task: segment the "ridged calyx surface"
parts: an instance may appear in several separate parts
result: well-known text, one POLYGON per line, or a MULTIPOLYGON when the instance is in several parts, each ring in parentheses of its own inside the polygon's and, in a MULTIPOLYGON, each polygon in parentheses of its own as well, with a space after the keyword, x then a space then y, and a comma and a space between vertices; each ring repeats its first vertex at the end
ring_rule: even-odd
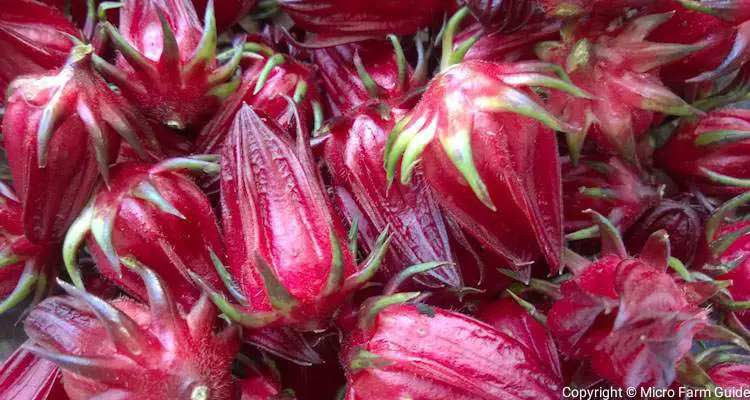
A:
POLYGON ((56 364, 34 354, 25 346, 31 343, 27 341, 5 360, 0 369, 0 397, 6 399, 43 400, 68 400, 62 384, 60 371, 56 364))
POLYGON ((10 86, 3 123, 3 142, 17 195, 23 206, 24 231, 29 240, 38 243, 61 241, 68 227, 85 205, 100 175, 107 181, 109 174, 109 166, 115 159, 123 136, 140 155, 145 156, 138 135, 148 136, 151 130, 137 111, 110 88, 92 67, 92 47, 87 45, 78 45, 72 51, 64 67, 39 75, 32 75, 17 79, 10 86))
POLYGON ((164 281, 150 269, 141 266, 136 269, 143 279, 148 292, 148 306, 125 297, 107 301, 58 280, 69 296, 49 297, 33 310, 24 322, 25 330, 33 342, 28 348, 35 354, 56 363, 62 370, 65 390, 71 400, 81 400, 94 398, 183 399, 195 400, 214 399, 233 400, 236 388, 230 369, 233 357, 239 349, 239 331, 236 326, 227 327, 218 333, 214 332, 217 314, 215 308, 205 296, 187 313, 180 311, 164 281))
MULTIPOLYGON (((365 249, 369 251, 373 250, 380 232, 389 227, 392 237, 388 252, 378 275, 387 279, 411 265, 437 261, 454 262, 447 229, 437 201, 419 172, 416 173, 410 186, 396 185, 389 188, 386 172, 383 168, 383 158, 386 141, 399 111, 382 115, 377 108, 364 107, 332 123, 329 127, 324 147, 324 159, 333 179, 335 199, 339 208, 359 232, 365 249)), ((454 264, 431 271, 414 278, 421 285, 461 287, 461 276, 454 264)))
POLYGON ((425 400, 438 398, 469 399, 557 399, 561 397, 562 379, 530 348, 519 340, 488 325, 461 314, 414 304, 395 304, 414 297, 417 293, 402 293, 394 296, 373 298, 364 306, 359 328, 350 334, 344 344, 341 355, 348 381, 345 399, 362 399, 407 398, 425 400))
POLYGON ((122 163, 113 167, 109 187, 101 186, 94 195, 93 199, 69 230, 63 248, 65 263, 74 282, 82 287, 84 283, 76 266, 78 250, 85 241, 101 273, 131 295, 143 300, 147 298, 147 289, 136 272, 124 267, 140 263, 150 266, 166 281, 177 303, 187 310, 200 298, 201 290, 188 275, 189 270, 213 285, 220 285, 221 281, 217 266, 225 264, 226 256, 220 230, 209 199, 185 172, 218 173, 219 167, 216 156, 193 156, 169 159, 154 165, 143 163, 122 163))
POLYGON ((224 233, 232 282, 234 300, 239 304, 233 305, 218 293, 212 293, 213 299, 229 317, 250 328, 284 325, 304 330, 324 327, 332 315, 351 293, 371 278, 379 266, 386 249, 387 239, 385 233, 359 270, 346 243, 346 234, 341 223, 332 212, 320 177, 315 167, 307 137, 303 131, 298 131, 296 144, 275 122, 243 105, 234 121, 222 155, 221 196, 224 233))

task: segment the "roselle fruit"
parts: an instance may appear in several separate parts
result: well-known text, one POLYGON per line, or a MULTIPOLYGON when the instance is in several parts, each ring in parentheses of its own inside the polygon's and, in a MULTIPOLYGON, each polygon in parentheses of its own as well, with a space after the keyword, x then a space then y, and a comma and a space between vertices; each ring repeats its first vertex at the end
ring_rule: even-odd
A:
POLYGON ((220 102, 234 92, 239 84, 239 78, 233 78, 241 57, 241 46, 237 47, 233 57, 220 66, 216 56, 217 36, 213 0, 209 1, 202 26, 190 0, 126 0, 120 10, 119 32, 111 23, 104 23, 103 27, 119 55, 115 66, 99 58, 96 64, 98 71, 117 86, 125 97, 137 105, 146 116, 152 120, 177 130, 181 130, 192 125, 201 125, 201 119, 213 112, 220 102))
POLYGON ((521 269, 544 256, 553 272, 558 270, 562 248, 562 217, 561 188, 556 139, 553 130, 565 130, 569 127, 546 111, 530 87, 553 87, 578 95, 583 95, 578 89, 550 74, 554 69, 551 65, 537 62, 507 64, 467 61, 448 68, 434 77, 418 105, 393 128, 385 149, 385 162, 389 181, 393 180, 400 159, 400 181, 408 184, 418 162, 425 178, 446 213, 491 251, 504 259, 511 268, 521 269))
POLYGON ((620 387, 667 387, 675 380, 677 363, 689 352, 693 338, 709 326, 707 311, 697 306, 706 299, 687 296, 691 284, 678 281, 666 271, 669 254, 669 240, 665 231, 658 231, 652 234, 637 257, 629 257, 619 234, 612 224, 599 214, 595 214, 602 240, 602 253, 594 263, 568 251, 566 262, 576 276, 561 285, 562 298, 555 302, 548 316, 548 325, 562 354, 573 359, 589 361, 597 374, 620 387))
MULTIPOLYGON (((415 173, 412 185, 388 187, 388 182, 382 162, 388 134, 393 127, 396 115, 388 115, 386 120, 375 108, 363 107, 359 111, 349 114, 334 122, 329 128, 329 138, 325 141, 324 158, 338 191, 346 191, 360 211, 349 220, 362 224, 362 238, 368 251, 374 251, 378 233, 389 227, 392 236, 388 252, 379 274, 387 280, 408 266, 435 261, 454 261, 444 220, 436 200, 419 172, 415 173)), ((421 285, 461 287, 461 275, 455 266, 445 266, 413 278, 421 285)), ((339 208, 349 208, 346 200, 339 197, 339 208)))
MULTIPOLYGON (((344 114, 374 99, 386 102, 398 100, 417 84, 421 77, 415 77, 411 68, 406 61, 406 57, 397 38, 391 36, 391 43, 379 40, 372 40, 312 50, 311 61, 317 66, 320 73, 321 82, 330 103, 336 114, 344 114)), ((427 66, 417 66, 418 70, 427 66)))
POLYGON ((215 333, 216 309, 207 297, 203 297, 188 313, 181 312, 165 282, 152 271, 140 266, 137 270, 143 279, 148 292, 148 306, 123 297, 109 302, 58 280, 69 296, 49 297, 33 310, 24 322, 25 331, 34 343, 28 347, 32 353, 56 363, 61 369, 66 393, 73 400, 97 398, 180 399, 233 399, 235 388, 230 369, 232 360, 239 347, 239 331, 235 325, 215 333))
POLYGON ((291 57, 276 52, 272 49, 260 43, 248 43, 248 47, 257 48, 260 59, 246 69, 239 87, 234 94, 225 101, 214 116, 199 133, 196 144, 196 151, 207 154, 220 152, 228 135, 231 126, 242 106, 247 104, 255 109, 263 112, 274 120, 290 134, 298 128, 308 133, 313 126, 314 115, 321 112, 321 95, 317 87, 315 71, 311 65, 298 61, 291 57), (295 108, 302 126, 296 127, 295 108), (292 98, 295 104, 293 108, 285 98, 292 98))
POLYGON ((750 111, 736 108, 722 108, 710 112, 703 117, 682 120, 678 128, 665 145, 655 152, 656 163, 673 177, 683 183, 694 185, 707 194, 726 197, 738 194, 747 190, 750 173, 750 164, 744 160, 750 146, 750 111))
POLYGON ((75 27, 59 10, 36 1, 26 0, 4 0, 0 2, 3 12, 0 16, 0 54, 3 54, 3 60, 0 64, 0 105, 4 101, 6 90, 11 81, 17 77, 22 75, 43 73, 48 70, 60 67, 64 64, 74 44, 66 35, 79 36, 80 34, 75 27))
POLYGON ((359 326, 344 342, 341 356, 348 380, 345 399, 410 398, 420 400, 450 397, 456 399, 559 399, 562 395, 562 380, 551 371, 550 366, 538 358, 532 350, 515 338, 488 325, 461 314, 416 304, 394 304, 414 297, 418 293, 403 293, 388 297, 373 297, 363 308, 359 326))
POLYGON ((614 152, 631 162, 636 162, 636 141, 656 122, 660 121, 658 114, 681 116, 692 115, 695 111, 691 106, 661 83, 657 67, 674 61, 701 49, 703 44, 677 44, 652 42, 645 40, 649 33, 670 19, 671 13, 642 16, 626 22, 618 28, 613 30, 608 18, 581 20, 567 27, 562 42, 542 42, 536 46, 540 59, 558 64, 568 72, 573 83, 590 94, 592 98, 573 98, 553 92, 548 99, 550 108, 563 116, 565 120, 581 130, 570 132, 567 137, 568 147, 574 162, 578 160, 585 138, 590 137, 603 149, 614 152))
POLYGON ((583 156, 575 166, 568 156, 561 161, 565 231, 572 232, 591 226, 591 216, 585 211, 594 210, 604 215, 623 231, 627 230, 641 215, 659 202, 660 192, 656 186, 643 179, 640 172, 624 160, 614 157, 583 156))
POLYGON ((446 8, 446 3, 442 0, 384 0, 377 3, 365 0, 280 0, 279 5, 300 28, 314 33, 345 37, 382 37, 388 34, 405 35, 413 34, 418 30, 440 21, 446 8))
POLYGON ((222 283, 215 264, 225 264, 226 256, 220 230, 209 199, 185 172, 198 172, 217 173, 219 169, 216 156, 195 156, 187 158, 173 158, 154 165, 143 163, 124 163, 113 166, 109 187, 100 186, 90 203, 70 229, 66 238, 63 251, 65 262, 72 279, 78 286, 84 286, 75 262, 77 254, 84 241, 100 272, 132 296, 145 301, 148 293, 137 273, 123 266, 140 263, 151 266, 167 283, 176 303, 188 310, 200 297, 201 291, 187 274, 189 270, 211 284, 218 286, 222 283))
POLYGON ((68 400, 62 384, 60 371, 57 365, 30 352, 26 346, 31 342, 27 342, 10 355, 0 367, 0 397, 7 399, 42 400, 68 400))
POLYGON ((138 136, 146 136, 152 132, 138 112, 121 97, 111 90, 105 81, 92 68, 92 48, 86 44, 74 47, 64 67, 39 75, 32 75, 17 79, 10 85, 2 127, 4 146, 17 195, 23 206, 23 223, 25 236, 34 243, 61 242, 68 227, 85 205, 100 174, 107 181, 109 165, 115 159, 123 136, 141 156, 146 157, 138 136))
POLYGON ((651 233, 661 230, 665 230, 669 236, 671 256, 681 260, 685 265, 690 265, 695 256, 701 242, 704 222, 707 216, 705 209, 690 195, 677 199, 664 199, 655 207, 646 213, 628 229, 625 238, 625 242, 629 250, 634 251, 643 247, 651 233))
POLYGON ((230 303, 203 281, 205 289, 212 292, 213 299, 228 317, 249 328, 284 326, 305 330, 324 328, 332 314, 351 293, 373 276, 380 264, 388 240, 383 236, 373 252, 358 270, 345 241, 346 234, 341 223, 331 211, 320 177, 315 167, 305 133, 299 130, 296 145, 276 123, 266 116, 261 116, 244 104, 234 121, 222 154, 221 194, 224 234, 234 295, 237 305, 230 303))

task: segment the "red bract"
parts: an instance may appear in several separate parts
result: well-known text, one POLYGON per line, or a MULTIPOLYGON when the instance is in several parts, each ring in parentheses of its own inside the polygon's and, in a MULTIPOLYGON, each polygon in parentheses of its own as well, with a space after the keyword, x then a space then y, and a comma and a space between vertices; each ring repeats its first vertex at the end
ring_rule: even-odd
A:
POLYGON ((295 23, 305 30, 316 33, 343 36, 347 37, 358 36, 382 37, 388 34, 405 35, 411 34, 424 27, 440 21, 446 6, 444 0, 386 0, 375 2, 364 0, 280 0, 279 4, 295 23))
POLYGON ((22 206, 9 187, 0 181, 0 314, 9 310, 21 302, 33 291, 38 299, 47 292, 47 281, 53 278, 56 259, 55 255, 56 248, 48 248, 30 243, 23 233, 22 212, 22 206))
POLYGON ((562 379, 562 374, 560 362, 556 346, 546 326, 538 321, 525 309, 509 296, 500 300, 482 306, 474 313, 477 319, 488 324, 497 330, 515 339, 530 350, 536 357, 539 366, 548 370, 547 374, 562 379))
POLYGON ((548 365, 536 357, 534 352, 515 338, 462 314, 411 304, 391 305, 395 302, 414 298, 415 293, 404 293, 388 298, 374 298, 364 309, 359 329, 355 330, 345 342, 341 355, 348 379, 346 399, 385 399, 408 398, 419 400, 441 398, 464 399, 557 399, 561 397, 562 379, 553 373, 548 365))
POLYGON ((466 6, 471 12, 480 22, 484 26, 506 31, 513 30, 525 24, 533 16, 535 9, 535 5, 533 1, 519 0, 461 0, 460 3, 466 6))
POLYGON ((64 391, 59 368, 52 362, 41 358, 31 353, 26 347, 22 346, 13 353, 0 367, 0 397, 4 399, 47 400, 67 400, 68 398, 64 391))
POLYGON ((656 2, 656 0, 535 0, 545 13, 549 16, 560 18, 570 18, 577 17, 588 14, 605 15, 615 15, 623 12, 629 8, 634 7, 638 7, 656 2))
POLYGON ((572 27, 568 27, 563 42, 543 42, 538 45, 537 52, 543 60, 553 62, 567 70, 573 83, 594 97, 590 99, 562 97, 556 93, 551 94, 549 100, 551 108, 562 114, 568 122, 582 130, 568 134, 568 146, 575 163, 588 133, 603 149, 612 149, 630 161, 636 161, 636 139, 645 133, 658 118, 657 113, 681 116, 694 114, 694 109, 682 99, 663 85, 658 78, 658 67, 681 58, 703 48, 702 44, 688 45, 650 42, 643 39, 653 30, 671 18, 670 13, 643 16, 627 22, 614 31, 605 23, 606 19, 581 20, 572 27))
MULTIPOLYGON (((215 16, 216 20, 217 30, 221 32, 229 28, 249 12, 257 2, 257 0, 214 0, 215 16)), ((207 0, 192 0, 193 3, 198 14, 203 16, 207 8, 209 1, 207 0)))
POLYGON ((62 282, 57 281, 70 296, 48 298, 31 312, 24 322, 25 331, 34 343, 28 348, 32 352, 57 364, 62 370, 65 389, 71 400, 98 398, 126 398, 150 400, 163 399, 234 399, 235 387, 230 370, 232 360, 239 347, 239 329, 229 327, 218 333, 213 333, 217 312, 206 296, 188 312, 182 314, 162 279, 150 270, 138 267, 148 293, 149 307, 124 297, 109 302, 62 282))
POLYGON ((234 92, 239 84, 239 79, 232 79, 241 57, 241 48, 237 48, 233 57, 220 67, 216 57, 217 34, 213 10, 213 1, 209 1, 205 17, 205 27, 201 27, 200 22, 190 0, 127 0, 120 11, 120 29, 119 33, 109 22, 102 25, 119 53, 117 67, 98 58, 96 65, 100 73, 117 85, 125 97, 137 104, 146 116, 155 121, 180 130, 190 125, 201 125, 201 118, 214 111, 220 102, 234 92))
POLYGON ((328 96, 330 104, 337 114, 346 113, 373 99, 387 101, 397 99, 406 94, 413 87, 411 67, 406 63, 405 55, 397 38, 392 37, 392 43, 374 40, 319 49, 312 51, 312 61, 319 68, 323 88, 328 96))
POLYGON ((687 298, 685 289, 666 271, 669 254, 669 243, 665 231, 654 232, 637 258, 628 258, 623 244, 614 227, 605 219, 596 213, 602 239, 602 254, 598 260, 589 264, 579 256, 568 258, 576 277, 561 286, 563 297, 554 304, 549 314, 548 324, 563 354, 576 360, 588 360, 599 375, 621 387, 668 387, 675 379, 676 365, 690 350, 693 337, 708 325, 706 312, 695 305, 706 299, 687 298))
POLYGON ((0 68, 0 105, 4 100, 6 89, 12 80, 21 75, 42 73, 48 70, 60 67, 64 64, 74 43, 66 35, 78 36, 79 32, 59 10, 32 0, 2 0, 0 4, 3 10, 0 16, 0 54, 4 55, 0 68))
POLYGON ((750 164, 746 160, 750 147, 750 110, 726 108, 712 111, 704 117, 682 121, 679 127, 666 144, 655 153, 658 165, 665 169, 670 175, 685 183, 695 185, 705 193, 720 196, 732 196, 747 190, 747 183, 750 178, 750 164))
POLYGON ((189 309, 200 297, 200 290, 188 276, 188 270, 214 285, 222 283, 214 265, 225 261, 225 252, 220 231, 209 200, 190 178, 181 173, 187 171, 200 171, 217 173, 219 168, 215 158, 196 156, 189 158, 174 158, 155 165, 139 163, 123 163, 112 168, 112 177, 109 188, 100 187, 90 204, 72 226, 66 238, 63 251, 66 265, 74 281, 82 287, 80 275, 75 265, 78 250, 85 240, 101 273, 133 296, 145 300, 147 291, 137 273, 121 266, 139 262, 152 267, 167 283, 177 302, 185 309, 189 309))
POLYGON ((704 208, 695 204, 691 195, 678 201, 669 199, 662 200, 656 207, 646 213, 627 231, 626 242, 628 248, 634 251, 643 247, 651 233, 664 229, 668 234, 670 239, 671 255, 688 265, 692 262, 702 238, 703 226, 706 215, 704 208))
MULTIPOLYGON (((437 203, 420 173, 416 173, 411 186, 399 186, 388 188, 388 182, 383 165, 384 147, 396 116, 390 113, 386 119, 374 109, 366 107, 333 123, 329 129, 329 136, 325 143, 324 158, 338 191, 343 190, 349 194, 359 212, 355 211, 349 221, 363 223, 362 229, 366 250, 373 251, 379 233, 389 227, 393 237, 381 271, 384 277, 389 278, 411 265, 435 261, 454 262, 445 223, 437 203)), ((416 281, 423 285, 461 287, 460 275, 455 266, 446 266, 415 277, 416 281)), ((340 206, 347 215, 348 203, 338 195, 340 206)))
POLYGON ((221 191, 223 221, 230 271, 236 286, 235 298, 241 305, 233 306, 218 294, 213 293, 214 300, 229 317, 250 328, 272 325, 285 325, 303 329, 315 329, 325 325, 332 314, 348 296, 375 273, 385 252, 384 237, 360 270, 355 267, 353 256, 343 241, 346 236, 340 221, 334 219, 322 183, 314 164, 306 135, 299 130, 296 145, 278 125, 267 117, 260 117, 248 105, 243 105, 235 120, 223 152, 221 191))
POLYGON ((29 240, 36 243, 61 241, 69 225, 85 205, 100 173, 107 180, 109 164, 115 160, 122 136, 143 156, 136 134, 136 129, 141 133, 152 132, 135 109, 110 89, 105 81, 94 72, 91 63, 91 46, 80 45, 74 48, 65 66, 60 69, 41 75, 19 78, 11 85, 3 121, 4 145, 17 194, 23 206, 24 231, 29 240))
POLYGON ((566 126, 543 108, 530 86, 558 88, 582 96, 578 89, 547 73, 553 69, 551 65, 537 62, 506 64, 468 61, 450 67, 434 77, 419 104, 394 127, 385 149, 385 161, 389 181, 393 181, 398 163, 401 158, 400 181, 408 184, 418 162, 425 177, 445 211, 478 240, 518 270, 544 256, 553 271, 557 271, 562 250, 562 220, 561 189, 556 137, 553 130, 567 130, 566 126))
MULTIPOLYGON (((208 154, 220 152, 228 135, 231 126, 242 106, 246 104, 270 117, 289 133, 298 128, 308 133, 313 123, 314 115, 320 113, 321 95, 315 83, 317 81, 314 69, 308 64, 300 62, 288 56, 278 53, 264 45, 256 43, 249 43, 245 46, 257 50, 260 60, 251 66, 244 72, 240 86, 234 94, 226 100, 212 119, 201 131, 198 137, 196 147, 197 151, 208 154), (303 125, 297 128, 295 120, 295 107, 303 125), (287 98, 294 100, 295 106, 291 106, 287 98)), ((316 124, 320 123, 320 115, 315 115, 316 124)))
POLYGON ((621 159, 614 157, 609 158, 592 156, 584 156, 576 167, 569 158, 564 159, 562 165, 562 179, 565 231, 572 232, 591 226, 591 217, 585 211, 591 209, 604 215, 623 231, 627 230, 642 214, 658 203, 660 196, 659 189, 640 177, 638 170, 621 159))

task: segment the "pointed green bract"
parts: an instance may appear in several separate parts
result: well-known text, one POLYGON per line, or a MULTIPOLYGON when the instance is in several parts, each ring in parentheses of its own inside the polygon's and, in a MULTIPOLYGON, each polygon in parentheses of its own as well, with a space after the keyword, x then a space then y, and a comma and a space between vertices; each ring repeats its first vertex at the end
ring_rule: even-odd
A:
POLYGON ((353 257, 357 258, 358 246, 358 239, 359 229, 358 231, 359 225, 360 215, 356 215, 352 221, 351 226, 348 233, 348 239, 349 249, 353 257))
POLYGON ((744 179, 736 178, 718 173, 708 169, 704 167, 699 168, 703 173, 707 175, 710 180, 714 182, 722 185, 740 187, 746 188, 750 188, 750 179, 744 179))
POLYGON ((231 320, 249 328, 261 328, 279 319, 280 315, 276 312, 243 312, 233 305, 219 292, 213 288, 201 277, 193 272, 188 270, 187 272, 193 281, 207 293, 216 307, 231 320))
POLYGON ((125 314, 99 297, 90 294, 63 281, 58 280, 58 285, 62 287, 69 295, 78 299, 86 303, 103 323, 108 335, 119 351, 132 357, 138 359, 145 354, 148 341, 138 324, 125 314))
POLYGON ((217 34, 214 7, 214 0, 209 0, 205 10, 203 35, 192 57, 184 69, 185 76, 189 76, 197 70, 202 68, 206 65, 216 56, 217 34))
POLYGON ((425 273, 436 269, 440 267, 455 265, 453 262, 443 261, 435 261, 413 265, 403 270, 389 281, 383 290, 383 295, 390 295, 394 294, 402 284, 416 275, 425 273))
POLYGON ((117 209, 104 208, 100 209, 95 208, 93 212, 93 216, 91 220, 90 230, 96 242, 116 273, 121 275, 121 268, 118 256, 114 248, 113 239, 114 222, 117 213, 117 209))
POLYGON ((180 69, 180 50, 172 29, 161 10, 157 9, 156 12, 160 22, 162 30, 162 52, 161 52, 159 64, 165 66, 170 76, 181 78, 182 76, 180 69))
POLYGON ((222 281, 229 292, 236 300, 242 304, 246 304, 247 300, 245 296, 241 293, 230 272, 226 268, 214 251, 208 248, 210 257, 219 276, 222 281))
POLYGON ((356 371, 362 369, 383 368, 393 364, 393 361, 387 359, 376 354, 372 353, 358 347, 354 356, 349 361, 349 366, 352 371, 356 371))
POLYGON ((430 124, 420 131, 417 135, 413 137, 404 151, 401 162, 401 174, 400 178, 402 184, 408 184, 411 180, 415 168, 419 161, 419 158, 428 144, 433 140, 437 131, 437 119, 433 119, 430 124))
POLYGON ((267 294, 272 307, 276 310, 283 313, 290 312, 299 303, 294 297, 278 279, 275 273, 265 259, 261 255, 256 253, 255 256, 255 266, 260 274, 267 294))
POLYGON ((148 180, 140 181, 132 192, 133 196, 144 200, 152 204, 162 211, 175 216, 181 219, 186 219, 186 217, 178 210, 168 200, 164 198, 160 191, 148 180))
POLYGON ((272 71, 276 66, 284 64, 285 60, 284 56, 281 54, 275 54, 268 59, 261 72, 258 77, 258 80, 254 89, 253 94, 257 95, 263 87, 268 79, 272 71))
POLYGON ((32 291, 39 277, 40 272, 34 267, 33 262, 27 261, 25 268, 12 292, 0 302, 0 316, 17 305, 27 298, 32 291))
POLYGON ((346 278, 341 289, 344 293, 349 293, 357 289, 370 280, 379 269, 387 251, 392 236, 389 232, 391 226, 387 226, 379 236, 374 245, 372 251, 362 263, 358 272, 346 278))
POLYGON ((467 127, 451 134, 450 136, 440 136, 439 139, 446 153, 467 182, 479 200, 492 211, 498 211, 490 197, 488 190, 477 169, 473 158, 471 142, 471 131, 472 127, 467 127))
POLYGON ((219 158, 217 155, 195 155, 188 157, 175 157, 161 162, 152 168, 152 173, 157 173, 167 171, 175 171, 184 170, 207 173, 208 174, 215 174, 220 171, 219 158))
POLYGON ((332 259, 328 279, 322 295, 330 295, 336 293, 343 283, 345 273, 343 255, 339 241, 332 225, 330 228, 329 238, 332 249, 332 259))
POLYGON ((733 198, 726 202, 714 211, 714 212, 706 223, 706 241, 711 244, 714 240, 716 232, 729 214, 733 212, 739 207, 750 202, 750 192, 745 192, 733 198))
POLYGON ((477 97, 474 101, 474 105, 477 109, 490 112, 512 112, 532 118, 557 131, 568 132, 577 132, 580 130, 561 121, 524 93, 509 86, 504 86, 499 90, 497 95, 490 97, 477 97))
POLYGON ((385 161, 385 166, 389 185, 392 183, 395 176, 396 165, 413 138, 417 135, 426 122, 425 117, 421 117, 412 124, 409 124, 409 120, 405 118, 394 127, 386 144, 385 161))
POLYGON ((89 203, 71 225, 66 234, 63 245, 63 260, 70 278, 74 285, 80 289, 84 288, 82 277, 76 261, 77 254, 86 237, 90 231, 94 212, 94 206, 95 198, 92 198, 89 203))
POLYGON ((613 254, 623 258, 628 257, 627 252, 621 236, 618 229, 604 216, 593 210, 590 209, 583 212, 587 213, 592 216, 599 228, 600 235, 602 240, 602 254, 613 254))
POLYGON ((387 296, 380 296, 371 299, 365 307, 361 311, 359 326, 362 331, 367 332, 372 328, 378 313, 390 306, 400 304, 406 303, 418 297, 422 293, 418 292, 405 292, 387 296))
POLYGON ((750 140, 750 131, 730 130, 722 130, 718 131, 706 132, 699 135, 694 142, 697 146, 702 146, 723 145, 741 142, 746 140, 750 140))

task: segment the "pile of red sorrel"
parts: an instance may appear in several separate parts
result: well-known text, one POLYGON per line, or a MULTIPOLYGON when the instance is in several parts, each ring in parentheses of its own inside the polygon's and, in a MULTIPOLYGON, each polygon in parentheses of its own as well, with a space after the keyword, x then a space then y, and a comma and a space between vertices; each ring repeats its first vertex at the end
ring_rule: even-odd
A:
POLYGON ((3 93, 0 173, 0 312, 18 311, 28 339, 0 368, 0 398, 18 400, 427 399, 562 399, 574 389, 667 388, 721 389, 738 399, 750 392, 750 114, 741 104, 750 98, 750 2, 741 0, 241 0, 0 0, 0 89, 3 93))

